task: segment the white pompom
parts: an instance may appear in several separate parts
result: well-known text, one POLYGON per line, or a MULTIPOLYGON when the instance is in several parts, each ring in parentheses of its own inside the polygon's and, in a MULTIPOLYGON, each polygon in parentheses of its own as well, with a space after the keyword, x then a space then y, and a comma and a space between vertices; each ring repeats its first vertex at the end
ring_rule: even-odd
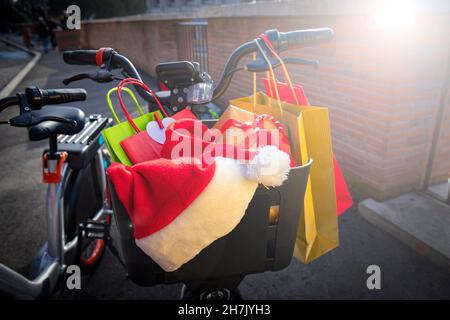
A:
POLYGON ((280 150, 275 146, 265 146, 258 149, 257 155, 247 164, 246 177, 251 180, 254 180, 266 186, 280 186, 287 178, 290 168, 290 158, 288 154, 280 150))

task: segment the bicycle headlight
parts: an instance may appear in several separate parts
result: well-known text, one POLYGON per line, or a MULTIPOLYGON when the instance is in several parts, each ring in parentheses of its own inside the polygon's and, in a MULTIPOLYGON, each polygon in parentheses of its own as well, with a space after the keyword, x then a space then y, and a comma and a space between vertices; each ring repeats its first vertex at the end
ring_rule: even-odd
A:
POLYGON ((204 82, 197 83, 187 87, 187 98, 188 104, 203 104, 208 103, 211 101, 213 94, 213 82, 211 78, 207 73, 204 73, 200 76, 203 78, 204 82))

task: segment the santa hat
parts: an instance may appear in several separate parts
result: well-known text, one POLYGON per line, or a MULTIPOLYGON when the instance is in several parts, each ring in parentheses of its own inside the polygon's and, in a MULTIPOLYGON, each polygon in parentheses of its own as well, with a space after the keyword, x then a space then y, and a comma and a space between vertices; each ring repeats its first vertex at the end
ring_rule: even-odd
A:
MULTIPOLYGON (((119 199, 127 211, 134 226, 134 235, 138 246, 167 272, 176 270, 192 259, 202 250, 216 240, 230 233, 242 219, 259 183, 269 186, 280 186, 286 178, 290 168, 290 156, 274 146, 265 146, 252 151, 233 150, 217 157, 214 151, 202 156, 209 161, 189 161, 167 158, 144 162, 131 167, 115 163, 108 168, 108 174, 114 186, 119 199), (245 154, 245 159, 235 160, 236 154, 245 154), (231 154, 235 156, 226 157, 231 154)), ((166 140, 163 148, 166 158, 176 145, 174 135, 177 123, 167 129, 166 140)), ((221 145, 213 150, 229 150, 235 147, 221 145)), ((203 147, 211 144, 207 143, 203 147)))

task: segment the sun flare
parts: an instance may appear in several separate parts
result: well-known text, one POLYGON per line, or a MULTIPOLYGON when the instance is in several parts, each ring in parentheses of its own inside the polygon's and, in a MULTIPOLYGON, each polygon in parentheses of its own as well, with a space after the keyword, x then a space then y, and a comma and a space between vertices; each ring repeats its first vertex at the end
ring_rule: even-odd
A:
POLYGON ((390 1, 386 0, 380 2, 371 9, 369 20, 369 26, 374 29, 381 30, 391 33, 401 33, 409 30, 415 25, 417 14, 417 10, 415 1, 407 0, 392 0, 390 1))

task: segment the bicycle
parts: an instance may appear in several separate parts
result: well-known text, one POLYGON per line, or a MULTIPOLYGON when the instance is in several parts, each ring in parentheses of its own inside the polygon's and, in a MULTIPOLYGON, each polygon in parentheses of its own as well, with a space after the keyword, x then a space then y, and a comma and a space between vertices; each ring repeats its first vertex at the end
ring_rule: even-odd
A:
MULTIPOLYGON (((0 264, 0 291, 12 296, 37 298, 49 296, 57 288, 67 266, 76 264, 83 267, 85 271, 93 271, 98 264, 104 251, 105 244, 103 239, 84 239, 80 241, 80 226, 87 222, 108 224, 112 213, 106 200, 106 181, 104 168, 107 154, 102 147, 101 130, 110 124, 111 120, 100 115, 90 115, 87 119, 79 108, 56 106, 42 108, 47 105, 59 104, 85 100, 87 96, 85 89, 66 89, 42 90, 36 87, 28 87, 25 91, 0 100, 0 112, 12 106, 19 106, 19 115, 5 122, 12 126, 29 128, 29 137, 31 141, 49 140, 49 147, 43 151, 43 181, 48 184, 47 199, 47 240, 33 260, 28 278, 0 264)), ((94 227, 90 224, 85 227, 94 227)))
MULTIPOLYGON (((29 128, 29 136, 32 141, 49 139, 49 148, 43 152, 43 181, 49 183, 47 199, 47 217, 48 223, 47 242, 39 252, 32 265, 31 280, 0 264, 0 291, 16 297, 28 296, 34 298, 49 296, 57 289, 68 265, 77 264, 92 270, 98 264, 107 245, 126 268, 131 279, 139 285, 153 285, 159 283, 187 282, 183 289, 182 298, 223 299, 239 298, 236 288, 246 274, 284 268, 290 263, 295 237, 295 215, 278 228, 286 228, 283 246, 279 246, 279 253, 270 264, 258 262, 258 266, 248 265, 232 274, 224 266, 211 279, 202 279, 198 274, 166 274, 135 246, 129 219, 114 195, 114 189, 108 190, 105 170, 111 161, 102 140, 101 131, 113 121, 101 115, 90 115, 87 119, 81 110, 71 107, 43 107, 50 104, 62 104, 86 99, 86 92, 82 89, 57 89, 41 90, 35 87, 28 87, 25 92, 0 100, 0 112, 11 106, 19 105, 20 114, 4 123, 14 126, 29 128), (113 214, 116 219, 121 237, 122 251, 125 263, 120 258, 111 242, 109 227, 113 214), (115 210, 110 209, 110 198, 115 210)), ((237 67, 243 57, 259 51, 254 39, 240 46, 229 57, 218 85, 214 87, 210 75, 200 71, 199 63, 186 61, 163 63, 155 67, 158 81, 164 84, 156 94, 170 116, 188 107, 199 116, 205 112, 207 104, 220 98, 226 91, 234 74, 239 71, 262 72, 269 70, 267 62, 259 56, 243 67, 237 67)), ((98 50, 80 50, 63 52, 63 58, 66 63, 77 65, 95 65, 100 68, 97 72, 80 74, 63 81, 66 85, 74 81, 88 78, 100 83, 110 82, 122 79, 112 73, 113 69, 121 69, 122 76, 142 79, 131 61, 111 48, 102 48, 98 50)), ((269 30, 264 33, 279 52, 294 48, 330 40, 334 34, 330 28, 302 30, 281 33, 276 30, 269 30)), ((293 168, 291 183, 306 182, 309 166, 293 168)), ((249 206, 250 210, 260 210, 258 202, 272 196, 265 190, 255 193, 255 200, 249 206)), ((140 87, 136 86, 136 90, 149 104, 149 112, 157 109, 155 99, 140 87)), ((285 58, 285 63, 317 66, 317 62, 300 59, 285 58)), ((231 247, 238 245, 240 240, 227 237, 216 242, 223 246, 223 241, 228 241, 231 247)), ((250 228, 257 220, 244 217, 241 229, 250 228)), ((288 192, 289 184, 276 192, 288 192)), ((274 59, 272 65, 275 69, 280 64, 274 59)), ((214 243, 209 251, 214 258, 214 243)), ((215 259, 224 259, 216 253, 215 259)), ((214 120, 204 120, 211 124, 214 120)), ((225 256, 233 255, 229 251, 225 256)))

